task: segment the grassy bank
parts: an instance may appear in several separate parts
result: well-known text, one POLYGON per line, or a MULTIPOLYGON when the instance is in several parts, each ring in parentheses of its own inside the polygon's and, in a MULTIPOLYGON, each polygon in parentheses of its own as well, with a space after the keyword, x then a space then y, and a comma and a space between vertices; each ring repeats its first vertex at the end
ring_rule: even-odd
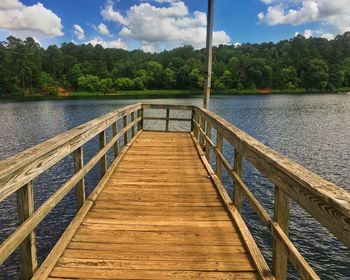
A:
MULTIPOLYGON (((130 91, 117 91, 108 93, 98 92, 89 92, 79 91, 67 92, 63 95, 60 94, 56 95, 49 95, 37 94, 25 96, 0 96, 0 97, 8 99, 25 100, 50 100, 73 99, 136 99, 159 98, 180 98, 199 97, 203 96, 203 90, 132 90, 130 91)), ((290 90, 273 90, 267 93, 262 92, 258 90, 234 90, 236 89, 228 90, 212 90, 211 94, 214 96, 223 96, 246 95, 256 95, 279 94, 293 94, 324 93, 341 94, 350 91, 350 88, 342 88, 334 91, 333 92, 327 91, 322 92, 316 89, 307 91, 302 89, 290 90)))

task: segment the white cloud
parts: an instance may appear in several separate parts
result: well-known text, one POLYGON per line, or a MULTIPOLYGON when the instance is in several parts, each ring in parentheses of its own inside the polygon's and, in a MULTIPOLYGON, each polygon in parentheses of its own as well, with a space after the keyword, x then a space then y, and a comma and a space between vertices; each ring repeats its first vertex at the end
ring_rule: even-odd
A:
POLYGON ((258 14, 258 18, 260 22, 270 25, 287 24, 298 25, 308 23, 318 23, 330 27, 334 33, 339 34, 350 30, 350 0, 260 0, 268 5, 267 11, 258 14))
POLYGON ((73 32, 76 37, 80 40, 83 40, 85 38, 85 34, 84 30, 80 25, 74 24, 73 27, 73 32))
MULTIPOLYGON (((319 37, 324 38, 329 40, 334 39, 334 35, 332 33, 328 33, 321 29, 319 30, 306 29, 303 34, 304 37, 306 38, 315 37, 319 37)), ((296 32, 295 35, 296 36, 300 34, 299 32, 296 32)))
POLYGON ((101 14, 104 20, 109 21, 120 22, 118 23, 124 24, 126 23, 124 18, 120 12, 114 11, 113 7, 113 3, 114 4, 112 0, 107 0, 107 1, 104 8, 101 10, 101 14))
MULTIPOLYGON (((161 48, 170 48, 188 44, 198 48, 205 47, 206 33, 206 14, 202 12, 197 11, 190 13, 188 8, 183 1, 155 0, 155 2, 166 4, 160 7, 147 3, 142 3, 133 6, 123 15, 120 11, 115 10, 112 0, 107 0, 106 4, 101 13, 104 19, 116 22, 122 25, 119 35, 126 38, 133 39, 141 43, 141 49, 152 52, 161 50, 161 48)), ((225 31, 215 31, 213 35, 213 44, 216 45, 230 43, 230 38, 225 31)))
POLYGON ((91 44, 95 47, 98 43, 99 44, 105 48, 113 48, 124 49, 128 49, 128 47, 127 43, 121 40, 120 38, 116 40, 106 41, 98 37, 83 43, 87 44, 91 44))
POLYGON ((99 33, 103 35, 110 36, 110 33, 107 26, 103 23, 101 23, 96 27, 98 28, 96 28, 99 33))
POLYGON ((36 37, 42 37, 40 36, 48 37, 63 36, 61 19, 49 9, 45 8, 43 4, 39 3, 31 6, 26 6, 17 0, 1 0, 0 5, 0 29, 6 30, 10 33, 16 35, 16 34, 21 35, 21 37, 29 36, 36 37))

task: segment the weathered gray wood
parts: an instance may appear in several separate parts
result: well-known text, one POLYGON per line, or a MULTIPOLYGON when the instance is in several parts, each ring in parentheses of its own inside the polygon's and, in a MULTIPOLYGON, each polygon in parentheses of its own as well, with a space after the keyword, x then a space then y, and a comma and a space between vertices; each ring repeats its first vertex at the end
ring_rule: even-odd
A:
MULTIPOLYGON (((32 280, 39 280, 46 279, 49 275, 54 266, 59 258, 60 257, 70 241, 72 237, 77 230, 83 220, 104 188, 108 180, 121 160, 124 156, 130 147, 130 145, 126 145, 111 166, 103 178, 88 198, 87 201, 74 218, 61 237, 42 264, 38 269, 35 274, 32 280)), ((131 139, 130 144, 134 142, 140 134, 142 132, 140 131, 136 133, 135 138, 131 139)), ((140 116, 138 119, 141 120, 140 116)))
POLYGON ((206 144, 205 152, 206 154, 207 161, 210 162, 210 149, 211 147, 209 141, 207 139, 211 140, 211 126, 209 122, 206 122, 206 135, 207 137, 205 142, 206 144))
POLYGON ((200 157, 208 172, 214 184, 217 189, 220 196, 228 213, 237 226, 237 227, 244 238, 243 240, 253 258, 253 261, 257 269, 260 279, 267 279, 274 280, 272 273, 254 240, 245 223, 241 216, 234 206, 231 199, 227 194, 225 189, 217 175, 213 171, 209 163, 206 159, 203 151, 198 141, 192 133, 192 138, 195 144, 200 157))
MULTIPOLYGON (((85 202, 85 196, 86 198, 85 191, 85 180, 83 177, 78 183, 75 188, 76 188, 76 195, 77 201, 76 199, 77 209, 79 210, 85 202)), ((74 172, 76 173, 83 168, 84 164, 83 153, 83 146, 82 146, 76 150, 73 155, 74 159, 74 172)))
POLYGON ((134 125, 142 119, 136 119, 135 123, 131 123, 126 127, 124 128, 101 150, 77 173, 72 177, 63 185, 47 200, 43 204, 21 225, 0 245, 0 266, 8 257, 50 212, 75 186, 100 160, 107 152, 108 150, 112 148, 116 140, 120 138, 127 131, 134 125))
POLYGON ((162 117, 144 117, 144 120, 152 120, 165 121, 169 120, 170 121, 179 121, 190 122, 191 120, 192 119, 180 118, 174 118, 168 117, 170 118, 162 117))
MULTIPOLYGON (((275 206, 274 221, 277 222, 286 235, 288 237, 289 221, 289 210, 290 204, 289 197, 280 189, 277 186, 275 189, 275 206)), ((272 268, 275 278, 282 280, 287 279, 287 275, 288 255, 284 250, 283 246, 280 241, 274 238, 273 241, 273 266, 272 268)))
MULTIPOLYGON (((38 265, 37 260, 36 248, 35 233, 32 231, 23 241, 20 246, 20 251, 21 273, 21 279, 26 280, 31 279, 31 278, 36 270, 38 265)), ((34 202, 33 183, 31 182, 17 190, 17 206, 18 212, 19 224, 23 224, 29 217, 34 211, 34 202)))
POLYGON ((0 161, 0 201, 1 201, 51 167, 59 161, 90 140, 115 122, 124 115, 141 108, 141 104, 137 104, 128 106, 105 115, 59 135, 36 146, 18 154, 6 160, 0 161))
POLYGON ((194 108, 193 107, 192 105, 187 105, 175 104, 177 105, 171 104, 144 104, 143 102, 142 107, 144 109, 162 109, 179 110, 186 110, 190 111, 194 108))
MULTIPOLYGON (((132 126, 131 131, 131 137, 133 138, 135 135, 135 126, 132 126)), ((132 112, 131 115, 131 122, 134 122, 135 118, 135 112, 132 112)))
POLYGON ((212 127, 222 129, 223 137, 235 147, 241 153, 243 157, 249 161, 264 175, 270 179, 272 183, 279 186, 284 192, 308 212, 346 245, 350 248, 350 193, 334 185, 296 163, 281 155, 266 146, 220 117, 209 111, 195 106, 196 113, 201 114, 211 123, 212 127))
MULTIPOLYGON (((239 151, 235 150, 234 155, 234 170, 239 177, 242 178, 243 172, 243 161, 241 153, 239 151)), ((242 191, 240 185, 237 183, 235 183, 234 186, 234 193, 233 195, 234 199, 234 203, 237 210, 241 213, 242 211, 242 191)))
POLYGON ((141 130, 144 129, 144 108, 141 108, 140 111, 141 122, 140 123, 140 128, 141 130))
MULTIPOLYGON (((219 156, 216 156, 216 174, 217 176, 221 181, 222 177, 222 164, 221 160, 219 156)), ((223 138, 221 133, 220 130, 217 130, 216 148, 222 153, 223 145, 223 138)))
POLYGON ((195 128, 194 124, 195 118, 195 113, 194 109, 192 109, 191 114, 191 132, 195 133, 194 132, 195 128))
MULTIPOLYGON (((102 178, 105 174, 108 168, 107 158, 106 154, 101 158, 100 163, 100 177, 102 178)), ((101 151, 106 145, 106 131, 104 131, 99 134, 99 147, 101 151)))
MULTIPOLYGON (((114 145, 113 147, 114 153, 114 158, 118 158, 117 157, 119 154, 119 143, 118 145, 119 140, 117 140, 114 145)), ((116 122, 112 124, 112 132, 113 136, 117 135, 118 130, 117 129, 117 124, 116 122)), ((138 125, 140 124, 139 122, 138 125)))
POLYGON ((166 129, 164 130, 169 131, 169 123, 170 113, 170 109, 166 109, 166 129))
MULTIPOLYGON (((124 144, 125 146, 128 142, 128 132, 127 130, 124 134, 124 144)), ((123 119, 123 127, 125 128, 127 125, 127 116, 124 116, 123 119)))

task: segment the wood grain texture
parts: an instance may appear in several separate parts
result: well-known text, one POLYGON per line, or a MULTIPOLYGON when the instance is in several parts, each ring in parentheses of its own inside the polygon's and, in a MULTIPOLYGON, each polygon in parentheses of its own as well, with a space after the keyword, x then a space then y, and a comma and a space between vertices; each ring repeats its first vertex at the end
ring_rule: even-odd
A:
POLYGON ((112 112, 84 124, 57 136, 34 147, 20 153, 6 160, 0 161, 0 202, 18 189, 32 180, 78 148, 107 128, 123 116, 141 108, 141 104, 134 104, 112 112))
MULTIPOLYGON (((85 202, 86 197, 85 192, 85 180, 86 179, 82 178, 75 187, 76 189, 76 194, 77 202, 76 200, 77 209, 79 210, 85 202)), ((83 146, 82 146, 76 150, 73 154, 74 166, 74 172, 76 173, 83 168, 84 164, 83 153, 83 146)))
POLYGON ((237 151, 241 153, 244 158, 248 160, 264 175, 270 179, 270 181, 276 185, 308 212, 347 246, 350 247, 350 193, 315 174, 298 164, 274 151, 219 116, 207 110, 195 106, 196 115, 200 114, 215 128, 221 130, 225 139, 234 146, 237 151))
POLYGON ((238 230, 226 212, 206 169, 202 163, 189 133, 142 132, 132 145, 109 178, 103 190, 83 220, 52 270, 49 277, 54 278, 129 279, 257 279, 256 270, 251 257, 243 242, 238 230), (183 154, 192 156, 182 157, 183 154))
MULTIPOLYGON (((27 280, 31 278, 36 270, 38 264, 37 259, 36 240, 34 230, 23 241, 20 246, 21 273, 21 280, 27 280)), ((30 182, 17 191, 17 204, 18 212, 19 224, 23 224, 30 216, 34 211, 34 201, 33 184, 34 183, 30 182)))

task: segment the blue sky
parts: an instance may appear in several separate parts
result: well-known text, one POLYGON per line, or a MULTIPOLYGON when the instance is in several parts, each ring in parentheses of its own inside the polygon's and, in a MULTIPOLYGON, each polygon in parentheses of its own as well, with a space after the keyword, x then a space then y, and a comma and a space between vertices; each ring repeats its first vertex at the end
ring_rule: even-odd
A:
MULTIPOLYGON (((65 0, 0 0, 0 39, 4 40, 9 34, 21 37, 33 36, 46 48, 50 43, 59 45, 63 42, 88 43, 94 44, 99 43, 106 47, 116 47, 128 49, 140 48, 146 51, 159 51, 163 49, 168 49, 186 44, 190 44, 197 48, 203 47, 205 40, 205 16, 207 5, 206 0, 65 0)), ((214 44, 229 44, 249 42, 253 43, 258 42, 277 41, 290 38, 299 33, 307 37, 314 36, 331 38, 350 29, 350 0, 215 0, 214 44)))

